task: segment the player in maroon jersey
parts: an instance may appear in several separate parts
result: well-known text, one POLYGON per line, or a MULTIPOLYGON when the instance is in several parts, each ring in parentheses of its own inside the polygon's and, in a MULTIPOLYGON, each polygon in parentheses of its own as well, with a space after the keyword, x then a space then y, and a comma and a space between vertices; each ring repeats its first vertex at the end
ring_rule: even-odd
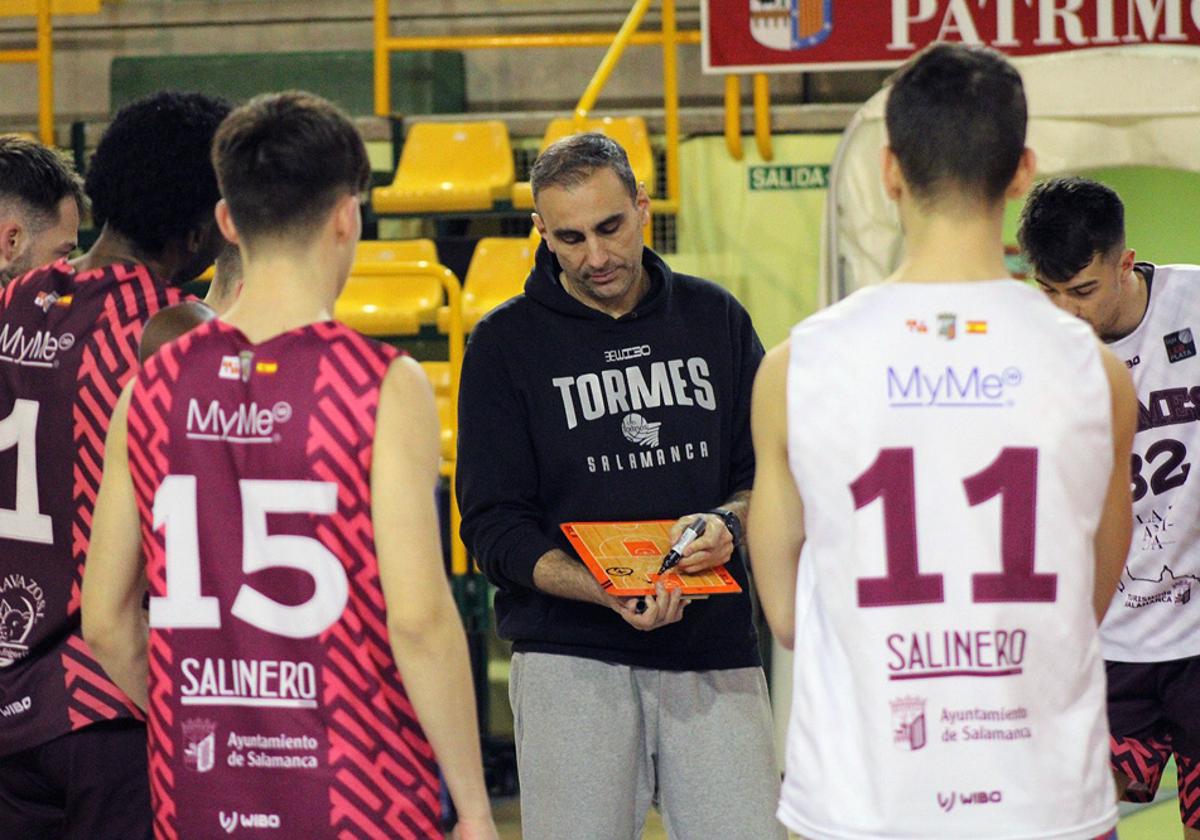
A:
POLYGON ((137 349, 143 323, 158 310, 179 300, 176 284, 197 275, 212 258, 213 208, 220 195, 207 149, 228 106, 200 95, 161 94, 123 108, 100 141, 85 184, 102 231, 92 250, 71 264, 63 260, 25 275, 4 288, 0 314, 0 838, 136 838, 150 835, 150 801, 146 776, 146 734, 142 714, 95 662, 80 633, 80 584, 103 460, 103 442, 118 395, 137 367, 137 349))
POLYGON ((218 132, 213 153, 224 196, 216 212, 223 234, 240 245, 245 264, 243 292, 227 313, 159 349, 123 394, 114 418, 84 592, 85 635, 116 682, 147 710, 156 837, 205 837, 245 829, 273 830, 279 838, 440 837, 439 766, 459 814, 460 838, 496 838, 483 779, 464 634, 444 575, 434 505, 439 430, 429 385, 416 362, 329 319, 333 304, 346 279, 361 230, 358 197, 369 177, 365 148, 350 122, 330 104, 306 93, 260 96, 233 113, 218 132), (140 611, 149 582, 149 628, 140 611))

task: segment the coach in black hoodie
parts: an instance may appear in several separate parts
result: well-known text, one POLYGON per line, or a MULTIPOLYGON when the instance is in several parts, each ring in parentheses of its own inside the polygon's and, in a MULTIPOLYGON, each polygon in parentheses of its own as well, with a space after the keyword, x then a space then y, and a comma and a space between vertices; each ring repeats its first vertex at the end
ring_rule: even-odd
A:
POLYGON ((638 838, 647 808, 656 799, 675 838, 784 837, 772 814, 779 785, 766 689, 752 624, 746 571, 735 547, 740 541, 754 468, 749 422, 751 386, 763 351, 746 312, 728 292, 704 280, 676 274, 641 241, 650 203, 619 145, 597 133, 561 140, 543 152, 533 168, 536 225, 544 240, 522 295, 497 308, 477 324, 464 359, 459 412, 458 490, 465 543, 495 586, 499 634, 515 643, 509 695, 514 708, 525 840, 638 838), (726 563, 744 592, 685 604, 676 590, 659 590, 638 613, 636 601, 608 596, 570 549, 558 526, 565 521, 678 519, 677 531, 698 515, 706 516, 706 531, 679 564, 687 572, 726 563))

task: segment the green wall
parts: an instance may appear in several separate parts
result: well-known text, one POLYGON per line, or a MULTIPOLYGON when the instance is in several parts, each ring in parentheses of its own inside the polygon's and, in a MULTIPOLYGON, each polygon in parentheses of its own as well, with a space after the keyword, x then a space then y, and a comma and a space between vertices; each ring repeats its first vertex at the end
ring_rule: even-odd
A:
POLYGON ((732 159, 721 136, 691 138, 681 148, 682 204, 678 222, 678 254, 666 257, 674 269, 708 278, 729 288, 747 309, 765 346, 770 347, 785 339, 791 326, 817 309, 821 231, 830 162, 839 141, 839 134, 775 135, 772 161, 760 159, 752 136, 743 137, 744 160, 732 159))
MULTIPOLYGON (((1096 180, 1112 188, 1121 196, 1126 208, 1127 245, 1135 250, 1139 259, 1161 264, 1176 263, 1200 263, 1200 173, 1149 167, 1123 167, 1111 169, 1083 170, 1075 174, 1096 180)), ((1010 202, 1006 209, 1005 242, 1015 244, 1021 202, 1010 202)))

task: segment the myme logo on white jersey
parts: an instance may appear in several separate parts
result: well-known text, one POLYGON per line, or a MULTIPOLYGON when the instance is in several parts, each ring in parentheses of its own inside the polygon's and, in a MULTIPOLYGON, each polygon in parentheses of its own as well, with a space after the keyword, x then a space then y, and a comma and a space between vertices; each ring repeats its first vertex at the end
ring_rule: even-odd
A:
POLYGON ((0 327, 0 360, 23 366, 49 368, 54 366, 58 352, 68 350, 74 346, 75 336, 67 332, 55 337, 49 330, 38 330, 26 334, 24 325, 15 327, 7 323, 0 327))
POLYGON ((196 398, 190 398, 188 406, 186 424, 187 437, 192 440, 220 441, 243 444, 276 442, 279 438, 275 433, 276 424, 285 423, 291 419, 292 407, 285 401, 278 402, 271 408, 260 408, 255 402, 243 403, 227 408, 214 398, 204 407, 196 398))
POLYGON ((941 369, 929 371, 916 364, 908 371, 898 371, 889 365, 886 375, 887 400, 891 407, 1006 407, 1014 404, 1009 392, 1023 382, 1023 374, 1018 368, 1010 366, 997 373, 984 372, 977 366, 963 369, 948 365, 941 369))

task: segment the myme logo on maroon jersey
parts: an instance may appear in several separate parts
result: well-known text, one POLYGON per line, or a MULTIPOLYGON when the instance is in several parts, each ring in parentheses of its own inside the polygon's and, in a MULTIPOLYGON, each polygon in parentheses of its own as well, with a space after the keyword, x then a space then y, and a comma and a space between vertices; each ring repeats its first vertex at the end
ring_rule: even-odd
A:
POLYGON ((261 408, 254 402, 238 404, 232 407, 223 406, 220 401, 213 399, 204 407, 196 398, 191 398, 188 405, 186 425, 188 439, 196 440, 224 441, 234 443, 270 443, 276 441, 275 426, 291 419, 292 409, 289 403, 280 401, 270 408, 261 408))
POLYGON ((24 326, 13 327, 7 323, 0 327, 0 360, 24 366, 43 367, 53 367, 58 352, 68 350, 75 345, 75 337, 67 332, 57 337, 47 330, 37 330, 27 335, 24 326))

